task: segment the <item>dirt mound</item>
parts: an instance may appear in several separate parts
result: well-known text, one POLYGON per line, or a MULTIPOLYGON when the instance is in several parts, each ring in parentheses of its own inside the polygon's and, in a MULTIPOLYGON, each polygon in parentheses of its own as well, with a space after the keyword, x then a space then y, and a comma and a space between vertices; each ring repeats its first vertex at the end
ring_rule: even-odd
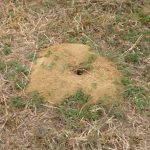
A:
POLYGON ((107 102, 111 103, 114 100, 119 99, 120 91, 123 87, 118 83, 117 83, 120 78, 120 74, 112 63, 106 58, 100 56, 93 52, 88 46, 81 44, 62 44, 58 45, 52 46, 43 50, 39 52, 39 56, 36 62, 33 67, 30 77, 30 81, 27 87, 26 91, 29 92, 33 91, 37 91, 49 102, 54 104, 60 102, 74 93, 78 90, 80 90, 87 94, 91 95, 91 101, 94 102, 107 98, 107 102))

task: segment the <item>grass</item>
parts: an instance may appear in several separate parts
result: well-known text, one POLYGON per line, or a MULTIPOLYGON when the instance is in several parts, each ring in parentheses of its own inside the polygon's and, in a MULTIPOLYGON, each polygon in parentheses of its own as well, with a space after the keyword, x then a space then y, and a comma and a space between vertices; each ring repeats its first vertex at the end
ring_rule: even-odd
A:
POLYGON ((30 51, 32 50, 28 51, 25 53, 25 57, 31 61, 34 59, 38 58, 37 57, 35 54, 35 51, 30 51), (34 58, 34 57, 35 57, 36 58, 34 58))
POLYGON ((9 99, 10 103, 10 106, 13 107, 20 109, 23 109, 25 107, 26 103, 24 99, 22 97, 18 96, 17 96, 10 97, 10 101, 9 99))
MULTIPOLYGON (((1 149, 30 149, 34 150, 49 149, 55 150, 56 149, 101 149, 105 150, 112 149, 142 149, 146 150, 150 149, 149 135, 150 113, 150 65, 150 43, 149 38, 150 34, 149 25, 150 20, 149 9, 149 2, 146 0, 141 1, 135 0, 97 1, 83 1, 51 0, 27 1, 24 3, 18 0, 9 1, 7 0, 1 2, 2 9, 0 9, 0 68, 0 124, 1 140, 0 145, 1 149), (122 82, 125 87, 124 92, 124 101, 119 106, 115 105, 108 109, 104 107, 102 103, 94 105, 84 105, 88 101, 90 93, 85 94, 79 91, 67 99, 59 106, 49 106, 37 92, 30 93, 28 96, 24 91, 28 78, 30 63, 35 58, 35 53, 48 46, 57 43, 63 43, 67 42, 76 42, 86 44, 93 48, 97 52, 101 55, 108 57, 117 67, 123 73, 122 82), (142 35, 140 41, 137 40, 142 35)), ((84 61, 88 68, 91 62, 96 58, 92 55, 90 59, 84 61)), ((94 89, 97 83, 94 82, 90 84, 94 89)), ((50 69, 52 64, 48 66, 43 66, 50 69)), ((47 55, 51 55, 51 50, 47 55)))
POLYGON ((45 56, 45 57, 49 57, 52 53, 51 49, 49 49, 46 55, 45 56))
POLYGON ((126 115, 122 107, 118 106, 120 107, 113 105, 115 106, 112 106, 108 113, 110 116, 114 116, 116 118, 125 120, 126 119, 126 115))
POLYGON ((21 80, 23 81, 16 81, 15 86, 15 88, 19 90, 23 90, 26 86, 27 85, 27 81, 25 80, 21 80))
MULTIPOLYGON (((95 53, 91 53, 87 60, 84 60, 81 64, 80 62, 79 69, 80 67, 82 71, 83 68, 84 71, 82 72, 90 70, 92 68, 92 64, 91 66, 92 62, 94 62, 95 61, 97 56, 96 55, 95 53)), ((77 69, 77 71, 78 71, 78 70, 77 69)))
POLYGON ((89 104, 88 103, 89 96, 80 91, 78 91, 73 95, 71 96, 66 100, 59 106, 60 112, 68 118, 75 120, 78 119, 86 119, 95 120, 99 117, 98 116, 97 112, 91 112, 92 106, 89 104))
POLYGON ((144 13, 142 9, 138 9, 135 13, 137 17, 139 17, 140 20, 143 25, 147 25, 150 21, 150 16, 149 15, 144 13))
POLYGON ((9 67, 17 72, 17 73, 21 73, 21 72, 25 74, 26 76, 28 74, 29 70, 27 66, 23 64, 16 60, 12 60, 7 63, 8 64, 8 68, 9 67))
POLYGON ((140 58, 139 59, 139 55, 136 53, 134 54, 128 54, 124 57, 125 61, 126 62, 130 63, 130 62, 134 63, 138 63, 140 58))
POLYGON ((38 92, 34 91, 30 93, 29 94, 29 100, 28 104, 30 108, 34 108, 35 107, 39 109, 40 108, 42 108, 44 103, 45 103, 43 97, 40 96, 38 92))
POLYGON ((10 46, 4 46, 2 50, 3 54, 5 55, 9 55, 12 51, 10 46))
POLYGON ((10 81, 15 81, 16 77, 16 72, 13 70, 5 73, 5 78, 9 80, 10 81))
POLYGON ((2 60, 0 60, 0 71, 3 71, 5 69, 6 65, 4 61, 2 60))
POLYGON ((20 109, 22 110, 26 108, 24 107, 27 106, 31 109, 37 108, 38 109, 43 108, 44 103, 45 103, 43 99, 39 94, 39 93, 35 91, 33 92, 28 94, 28 98, 26 98, 22 96, 11 96, 9 100, 10 106, 10 107, 20 109))
POLYGON ((47 36, 44 34, 40 34, 38 38, 38 48, 43 48, 47 45, 49 44, 49 40, 47 36))
POLYGON ((103 104, 102 100, 104 99, 104 100, 108 98, 101 98, 99 103, 97 104, 93 104, 89 103, 90 96, 86 94, 81 91, 76 91, 75 93, 66 99, 59 105, 58 106, 58 113, 65 118, 66 121, 67 119, 65 126, 67 129, 71 129, 76 131, 80 131, 81 132, 84 128, 85 127, 83 123, 81 122, 93 122, 98 120, 102 118, 104 114, 104 109, 106 114, 107 113, 110 116, 112 116, 118 119, 123 119, 124 121, 125 117, 126 119, 124 111, 119 105, 115 105, 108 109, 105 105, 105 100, 103 104))

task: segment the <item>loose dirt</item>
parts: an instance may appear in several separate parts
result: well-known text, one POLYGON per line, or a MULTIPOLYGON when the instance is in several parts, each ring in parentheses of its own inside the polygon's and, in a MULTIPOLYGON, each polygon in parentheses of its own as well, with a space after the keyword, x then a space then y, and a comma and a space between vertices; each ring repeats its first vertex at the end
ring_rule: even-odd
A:
POLYGON ((87 94, 91 95, 91 102, 97 103, 99 100, 108 101, 105 103, 111 103, 120 100, 120 96, 122 92, 122 86, 120 82, 121 75, 112 62, 110 62, 107 58, 100 56, 90 49, 90 47, 82 44, 62 44, 58 45, 55 45, 45 49, 41 50, 38 54, 38 58, 33 66, 33 68, 29 78, 31 79, 26 89, 27 92, 38 91, 48 102, 52 104, 56 104, 62 101, 66 98, 70 96, 78 90, 80 90, 87 94))

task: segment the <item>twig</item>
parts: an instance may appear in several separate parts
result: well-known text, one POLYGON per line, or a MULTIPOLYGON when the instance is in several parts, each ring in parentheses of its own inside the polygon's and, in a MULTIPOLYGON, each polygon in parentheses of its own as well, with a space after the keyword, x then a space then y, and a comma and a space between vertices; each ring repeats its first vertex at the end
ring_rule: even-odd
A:
POLYGON ((3 130, 8 120, 8 118, 6 118, 5 122, 3 124, 0 128, 0 132, 3 130))
POLYGON ((5 108, 5 112, 7 116, 8 114, 8 107, 6 98, 2 93, 2 97, 4 102, 5 108))
POLYGON ((96 46, 94 47, 98 47, 98 44, 97 44, 88 36, 84 33, 81 34, 84 36, 96 46))
POLYGON ((41 21, 43 17, 44 16, 41 16, 38 21, 37 23, 30 33, 31 34, 35 31, 41 21))
POLYGON ((144 35, 140 35, 135 43, 126 51, 121 55, 123 55, 129 52, 131 52, 135 47, 136 49, 136 47, 140 42, 143 36, 144 35))

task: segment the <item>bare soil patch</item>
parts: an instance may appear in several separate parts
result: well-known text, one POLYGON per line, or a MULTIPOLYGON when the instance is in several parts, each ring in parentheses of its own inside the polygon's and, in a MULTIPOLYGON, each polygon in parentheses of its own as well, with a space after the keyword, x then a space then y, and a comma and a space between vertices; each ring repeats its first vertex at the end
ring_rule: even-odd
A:
POLYGON ((121 75, 116 68, 108 59, 98 55, 91 50, 90 47, 82 44, 62 44, 58 45, 52 46, 43 50, 39 52, 39 57, 33 67, 33 71, 31 73, 30 77, 30 81, 27 87, 27 92, 37 91, 49 102, 54 104, 60 102, 74 93, 78 90, 80 90, 90 95, 93 102, 98 102, 99 100, 108 101, 105 103, 112 103, 112 101, 118 101, 122 88, 122 87, 118 82, 120 79, 121 75))

